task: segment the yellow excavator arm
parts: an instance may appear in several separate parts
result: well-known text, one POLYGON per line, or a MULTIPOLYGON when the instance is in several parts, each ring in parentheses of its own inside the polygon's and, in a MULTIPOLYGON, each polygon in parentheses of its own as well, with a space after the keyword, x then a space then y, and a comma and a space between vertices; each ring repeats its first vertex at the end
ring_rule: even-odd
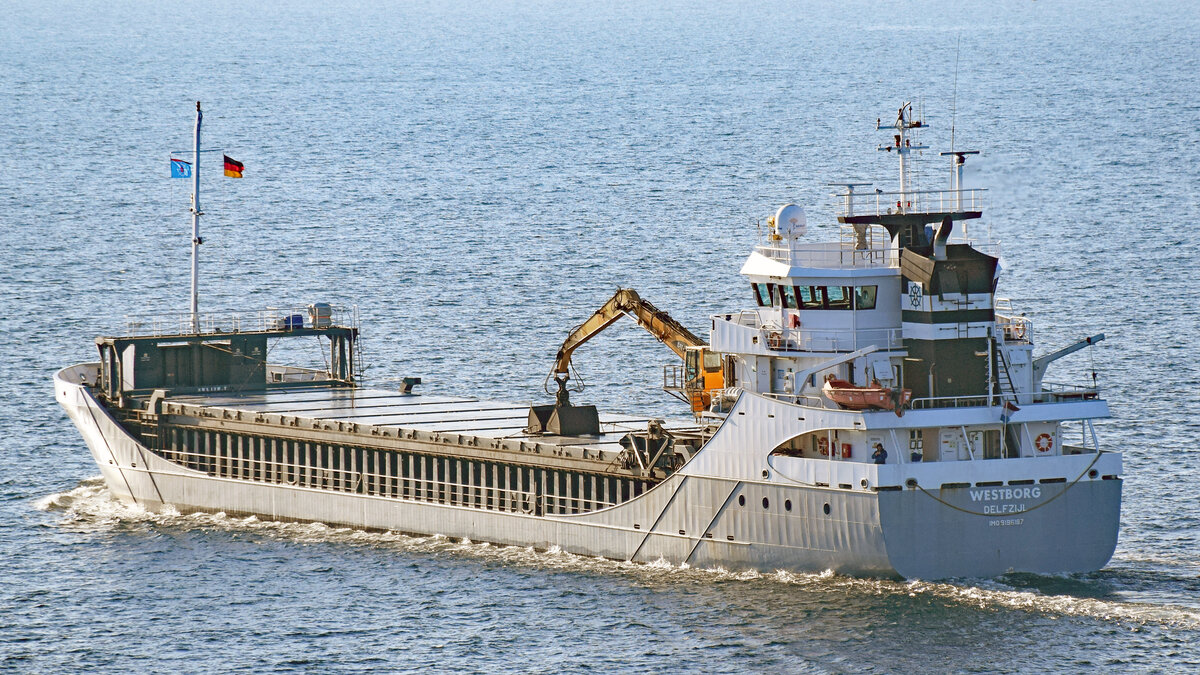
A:
POLYGON ((706 409, 711 401, 712 391, 725 388, 722 355, 711 352, 707 344, 666 313, 642 298, 633 289, 618 289, 614 295, 586 321, 571 332, 558 351, 552 375, 558 384, 558 408, 570 406, 566 385, 569 376, 571 356, 576 349, 624 315, 629 315, 642 327, 661 341, 684 361, 684 382, 681 388, 669 390, 678 391, 696 412, 706 409))
POLYGON ((641 326, 665 344, 682 359, 686 358, 688 347, 705 347, 706 343, 664 312, 642 298, 632 289, 618 289, 616 293, 597 311, 567 337, 558 351, 553 372, 557 380, 565 380, 569 375, 570 358, 576 349, 627 313, 641 326))

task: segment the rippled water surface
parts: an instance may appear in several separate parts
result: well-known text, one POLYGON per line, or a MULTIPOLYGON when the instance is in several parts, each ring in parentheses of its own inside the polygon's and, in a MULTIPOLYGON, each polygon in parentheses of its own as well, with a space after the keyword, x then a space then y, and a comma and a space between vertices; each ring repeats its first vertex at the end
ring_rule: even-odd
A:
MULTIPOLYGON (((56 3, 8 2, 0 28, 0 451, 0 661, 18 671, 422 670, 491 671, 633 670, 855 672, 1146 670, 1172 673, 1200 669, 1200 514, 1193 482, 1200 479, 1197 229, 1200 213, 1200 9, 1170 2, 804 3, 403 3, 56 3), (1104 444, 1125 450, 1126 481, 1120 545, 1109 567, 1093 574, 926 583, 635 565, 525 549, 210 515, 147 514, 108 498, 80 438, 53 400, 50 379, 56 368, 93 357, 92 336, 119 328, 125 314, 187 309, 188 183, 166 179, 168 153, 189 148, 194 101, 205 102, 205 142, 246 163, 246 179, 224 180, 215 161, 204 160, 203 307, 246 308, 326 300, 360 306, 372 383, 418 374, 426 391, 526 401, 538 398, 557 343, 619 285, 629 285, 697 331, 712 312, 744 307, 750 299, 737 270, 756 237, 754 222, 790 200, 807 207, 812 238, 836 238, 828 181, 867 178, 891 188, 896 173, 872 126, 908 97, 923 97, 934 151, 948 148, 952 119, 957 147, 985 151, 968 165, 967 183, 990 188, 984 222, 1004 244, 1002 292, 1034 320, 1039 354, 1101 331, 1109 340, 1052 366, 1054 381, 1089 381, 1094 367, 1115 415, 1100 428, 1104 444)), ((613 411, 680 414, 658 387, 669 352, 632 326, 620 325, 582 348, 575 359, 590 388, 575 397, 613 411)), ((920 172, 922 187, 941 187, 947 170, 931 160, 920 172)))

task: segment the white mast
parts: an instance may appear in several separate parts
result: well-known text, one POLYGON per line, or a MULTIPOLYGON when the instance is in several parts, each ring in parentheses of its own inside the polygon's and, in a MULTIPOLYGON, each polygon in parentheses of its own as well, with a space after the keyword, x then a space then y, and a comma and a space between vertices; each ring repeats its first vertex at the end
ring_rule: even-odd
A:
POLYGON ((200 155, 200 136, 202 119, 201 104, 197 100, 196 107, 197 112, 194 135, 194 153, 192 171, 193 183, 192 206, 192 230, 191 287, 191 301, 190 305, 191 329, 193 333, 198 333, 200 328, 198 310, 198 266, 199 246, 202 242, 199 233, 199 222, 201 214, 199 197, 200 183, 199 177, 200 155))
POLYGON ((901 213, 906 212, 909 206, 910 179, 906 163, 907 156, 912 152, 927 149, 927 146, 913 145, 909 135, 909 130, 924 128, 923 119, 912 120, 912 102, 906 102, 899 108, 896 121, 893 125, 887 126, 882 125, 881 120, 877 120, 877 129, 895 129, 894 144, 880 146, 878 150, 889 151, 895 150, 899 158, 900 168, 900 199, 896 210, 901 213))

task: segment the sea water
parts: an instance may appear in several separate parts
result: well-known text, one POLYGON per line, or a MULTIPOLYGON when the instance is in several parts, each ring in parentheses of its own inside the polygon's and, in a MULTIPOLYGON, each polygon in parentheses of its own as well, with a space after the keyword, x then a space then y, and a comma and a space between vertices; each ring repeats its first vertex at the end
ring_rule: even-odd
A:
MULTIPOLYGON (((1174 672, 1200 668, 1200 506, 1200 374, 1197 252, 1200 248, 1200 9, 1175 2, 684 3, 418 2, 144 3, 122 2, 6 3, 0 29, 0 570, 0 663, 16 671, 697 671, 861 672, 1141 670, 1174 672), (250 309, 325 301, 360 307, 368 385, 393 386, 404 376, 422 376, 421 391, 540 403, 557 344, 619 286, 629 286, 702 335, 711 314, 752 304, 739 268, 766 216, 788 201, 806 207, 810 240, 837 240, 831 182, 856 180, 896 189, 895 156, 875 150, 901 102, 923 103, 930 147, 915 177, 923 189, 946 187, 950 169, 937 150, 982 150, 966 164, 965 186, 988 188, 984 220, 971 226, 1003 242, 1001 293, 1033 320, 1037 355, 1103 331, 1106 342, 1053 364, 1047 380, 1101 385, 1114 416, 1097 427, 1103 445, 1126 453, 1121 539, 1111 564, 1092 574, 908 582, 624 563, 482 543, 211 515, 150 514, 109 498, 81 439, 52 397, 53 371, 95 357, 94 336, 121 330, 126 316, 188 309, 190 181, 168 179, 170 152, 190 150, 196 100, 205 108, 204 144, 246 164, 243 180, 222 178, 218 152, 202 158, 201 309, 250 309)), ((574 357, 587 388, 572 399, 611 411, 676 417, 685 412, 658 388, 670 353, 629 321, 586 344, 574 357)))

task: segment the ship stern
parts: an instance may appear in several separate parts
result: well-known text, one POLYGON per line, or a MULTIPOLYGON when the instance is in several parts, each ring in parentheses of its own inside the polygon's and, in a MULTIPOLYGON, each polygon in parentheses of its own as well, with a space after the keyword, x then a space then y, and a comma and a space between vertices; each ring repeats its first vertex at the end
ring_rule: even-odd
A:
POLYGON ((907 578, 933 579, 963 577, 987 578, 1014 572, 1052 574, 1096 571, 1108 563, 1115 549, 1119 530, 1122 481, 1118 475, 1096 473, 1071 482, 1034 482, 994 486, 952 485, 927 489, 919 485, 880 493, 880 522, 888 557, 896 572, 907 578))

